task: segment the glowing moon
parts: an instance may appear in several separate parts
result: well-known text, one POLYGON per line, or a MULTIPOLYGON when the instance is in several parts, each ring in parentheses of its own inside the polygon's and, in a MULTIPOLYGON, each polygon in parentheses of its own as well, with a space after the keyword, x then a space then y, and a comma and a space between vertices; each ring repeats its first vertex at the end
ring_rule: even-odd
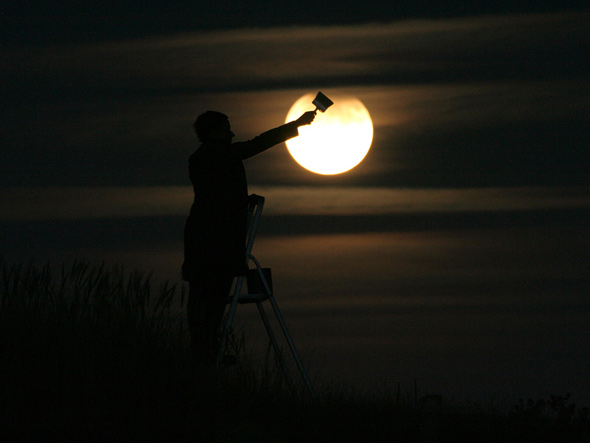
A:
MULTIPOLYGON (((370 149, 373 136, 373 125, 368 111, 361 101, 353 97, 345 97, 327 93, 328 97, 335 102, 325 113, 318 111, 313 124, 299 127, 299 136, 287 141, 287 147, 292 157, 303 167, 315 173, 327 175, 339 174, 352 169, 362 161, 370 149)), ((315 94, 307 94, 296 101, 287 114, 286 122, 295 120, 303 113, 316 108, 311 102, 315 99, 315 94)))

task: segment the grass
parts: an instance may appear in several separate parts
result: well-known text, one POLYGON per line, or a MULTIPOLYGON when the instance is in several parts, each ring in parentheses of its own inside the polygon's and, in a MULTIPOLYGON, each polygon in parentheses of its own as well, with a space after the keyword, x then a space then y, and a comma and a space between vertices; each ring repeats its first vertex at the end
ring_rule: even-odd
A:
POLYGON ((426 442, 431 441, 590 442, 588 409, 571 404, 568 396, 553 396, 550 400, 521 401, 509 414, 434 402, 397 390, 370 397, 343 386, 315 386, 319 399, 312 400, 301 383, 293 393, 287 386, 270 353, 263 360, 249 355, 243 334, 232 335, 232 346, 241 361, 237 367, 226 370, 204 370, 193 365, 190 358, 187 333, 177 313, 184 303, 184 288, 165 284, 153 289, 150 274, 78 262, 54 271, 50 265, 41 266, 0 263, 0 415, 0 441, 176 441, 237 442, 259 441, 278 442, 301 441, 375 441, 426 442))

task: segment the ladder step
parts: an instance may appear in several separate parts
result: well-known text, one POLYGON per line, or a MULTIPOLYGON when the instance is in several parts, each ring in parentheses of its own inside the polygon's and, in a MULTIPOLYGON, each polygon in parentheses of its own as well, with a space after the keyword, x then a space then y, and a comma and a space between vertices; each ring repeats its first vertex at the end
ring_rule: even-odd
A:
MULTIPOLYGON (((267 294, 259 293, 261 294, 243 294, 239 295, 238 299, 238 303, 240 304, 257 303, 262 302, 269 299, 269 295, 267 294)), ((230 296, 227 304, 231 304, 232 300, 233 300, 233 296, 230 296)))

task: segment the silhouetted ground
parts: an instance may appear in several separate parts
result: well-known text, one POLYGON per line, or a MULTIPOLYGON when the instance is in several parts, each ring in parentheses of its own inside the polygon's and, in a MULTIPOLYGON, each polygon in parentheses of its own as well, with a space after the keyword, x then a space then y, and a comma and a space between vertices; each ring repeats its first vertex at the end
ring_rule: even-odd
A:
POLYGON ((1 272, 0 349, 1 441, 233 441, 380 441, 577 442, 590 441, 588 409, 571 404, 568 396, 555 396, 546 400, 528 400, 516 405, 509 414, 467 406, 453 405, 435 396, 418 399, 416 394, 397 391, 368 396, 344 387, 316 387, 318 398, 313 400, 301 385, 291 392, 271 362, 251 362, 242 340, 234 338, 233 347, 240 357, 240 365, 226 370, 201 369, 189 360, 184 329, 170 313, 171 302, 178 293, 177 288, 162 287, 156 296, 145 274, 93 268, 83 263, 55 272, 49 266, 42 269, 3 263, 1 272))

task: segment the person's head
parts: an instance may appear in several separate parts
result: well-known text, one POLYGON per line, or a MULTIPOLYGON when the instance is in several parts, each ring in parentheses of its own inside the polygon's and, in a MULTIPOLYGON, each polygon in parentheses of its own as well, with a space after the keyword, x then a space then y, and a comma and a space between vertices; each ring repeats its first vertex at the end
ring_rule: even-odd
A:
POLYGON ((207 111, 199 116, 194 123, 193 126, 198 137, 201 142, 226 142, 230 143, 234 135, 231 129, 229 118, 224 114, 214 111, 207 111))

